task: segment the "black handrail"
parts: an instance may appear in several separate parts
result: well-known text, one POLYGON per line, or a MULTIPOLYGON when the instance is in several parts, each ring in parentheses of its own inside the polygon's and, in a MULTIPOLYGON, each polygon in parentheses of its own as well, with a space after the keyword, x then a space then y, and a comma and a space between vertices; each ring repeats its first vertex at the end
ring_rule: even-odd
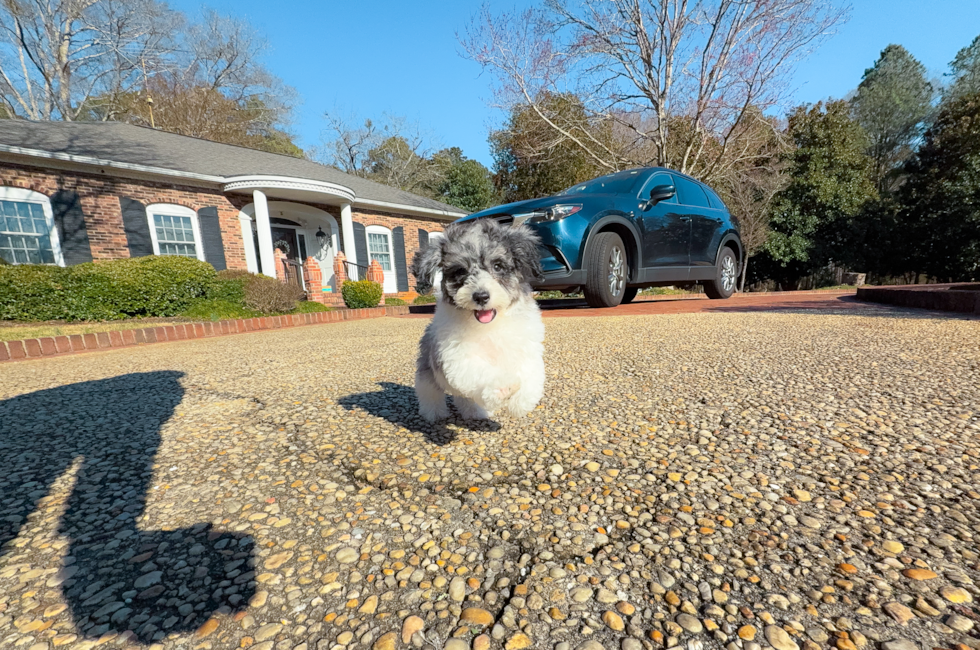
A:
POLYGON ((364 269, 364 277, 367 278, 366 274, 369 268, 368 266, 354 263, 347 260, 343 260, 345 267, 345 272, 348 278, 355 279, 361 279, 360 269, 364 269), (356 272, 352 274, 351 267, 354 267, 356 272))

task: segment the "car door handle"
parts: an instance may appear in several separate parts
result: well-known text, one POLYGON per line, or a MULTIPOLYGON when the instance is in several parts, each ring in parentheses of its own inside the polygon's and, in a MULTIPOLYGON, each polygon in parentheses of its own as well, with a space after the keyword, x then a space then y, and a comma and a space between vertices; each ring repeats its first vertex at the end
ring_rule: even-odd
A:
POLYGON ((682 221, 690 221, 692 217, 688 216, 681 216, 678 218, 682 221))

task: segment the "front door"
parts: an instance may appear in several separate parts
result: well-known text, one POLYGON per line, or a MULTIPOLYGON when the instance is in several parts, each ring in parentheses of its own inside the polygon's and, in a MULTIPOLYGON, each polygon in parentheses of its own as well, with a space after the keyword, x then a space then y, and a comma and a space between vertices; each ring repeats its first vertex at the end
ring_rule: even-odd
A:
POLYGON ((283 251, 288 259, 301 262, 299 248, 295 229, 278 227, 272 226, 271 232, 273 243, 273 249, 278 248, 283 251))
POLYGON ((637 197, 639 205, 636 214, 642 216, 642 267, 685 267, 689 266, 690 216, 680 204, 676 195, 646 208, 646 203, 652 188, 659 185, 674 185, 674 179, 669 173, 659 172, 652 175, 643 185, 637 197))

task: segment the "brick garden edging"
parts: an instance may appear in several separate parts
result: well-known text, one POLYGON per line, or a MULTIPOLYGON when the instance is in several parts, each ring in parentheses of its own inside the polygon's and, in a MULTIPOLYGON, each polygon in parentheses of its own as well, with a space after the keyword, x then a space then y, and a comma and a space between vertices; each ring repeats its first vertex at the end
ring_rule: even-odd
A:
POLYGON ((88 351, 112 349, 164 342, 214 337, 242 333, 345 321, 404 315, 409 313, 409 306, 389 306, 366 309, 342 309, 324 312, 227 320, 156 326, 144 328, 74 335, 38 338, 0 342, 0 362, 53 356, 88 351))
POLYGON ((857 298, 864 301, 888 304, 899 306, 951 312, 980 314, 980 283, 952 283, 948 284, 879 286, 870 286, 858 287, 857 298))

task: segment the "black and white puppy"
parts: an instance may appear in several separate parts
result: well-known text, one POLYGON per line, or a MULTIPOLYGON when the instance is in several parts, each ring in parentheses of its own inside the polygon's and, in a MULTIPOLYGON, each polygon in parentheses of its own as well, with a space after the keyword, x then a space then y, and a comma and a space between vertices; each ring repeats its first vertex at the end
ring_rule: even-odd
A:
POLYGON ((415 382, 421 417, 431 422, 448 416, 445 394, 450 394, 464 419, 486 419, 501 409, 514 416, 526 414, 535 407, 542 397, 545 377, 543 355, 544 325, 529 283, 541 274, 537 238, 527 226, 505 227, 490 218, 450 224, 441 237, 415 256, 411 270, 421 285, 435 286, 438 300, 434 317, 421 339, 415 382))

